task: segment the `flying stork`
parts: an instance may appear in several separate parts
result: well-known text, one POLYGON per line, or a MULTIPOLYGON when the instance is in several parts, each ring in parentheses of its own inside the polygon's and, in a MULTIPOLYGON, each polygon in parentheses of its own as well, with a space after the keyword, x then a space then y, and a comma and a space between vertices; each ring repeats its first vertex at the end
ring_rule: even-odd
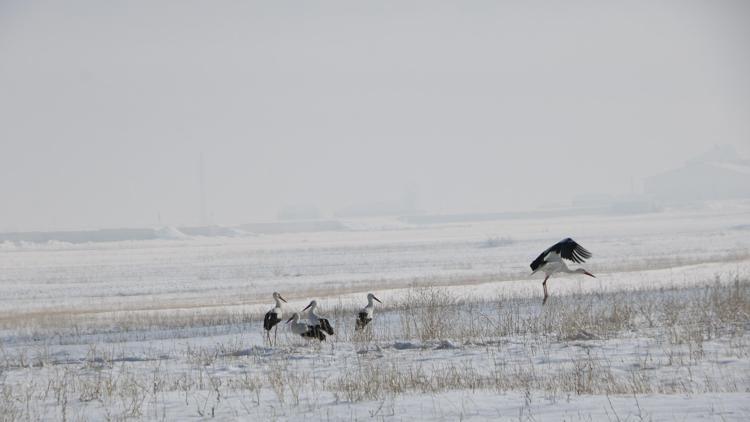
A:
POLYGON ((275 307, 270 310, 265 314, 264 321, 264 328, 266 332, 269 344, 271 344, 270 331, 272 328, 276 327, 274 334, 274 346, 276 342, 277 330, 279 328, 275 326, 282 320, 282 301, 285 302, 287 301, 277 292, 273 292, 272 296, 275 302, 275 307))
POLYGON ((300 317, 299 313, 295 312, 292 317, 287 320, 287 324, 291 323, 291 330, 294 334, 302 336, 304 338, 315 338, 322 342, 326 340, 326 336, 322 331, 319 326, 309 325, 303 322, 299 322, 300 317))
POLYGON ((368 293, 367 297, 368 303, 365 307, 360 310, 356 324, 355 330, 360 330, 364 328, 368 323, 372 321, 374 308, 374 300, 382 304, 382 302, 372 293, 368 293))
POLYGON ((328 320, 317 315, 315 311, 317 306, 316 300, 312 300, 309 305, 302 310, 302 313, 309 308, 308 316, 308 320, 312 326, 316 326, 318 327, 330 335, 334 335, 334 331, 328 320))
POLYGON ((562 259, 566 259, 579 264, 592 257, 592 254, 571 238, 566 238, 553 245, 540 254, 530 265, 532 271, 532 275, 539 271, 545 272, 545 278, 543 282, 544 294, 543 304, 547 302, 548 295, 546 283, 548 279, 551 275, 559 272, 572 273, 581 273, 595 278, 595 276, 582 268, 570 269, 562 259))

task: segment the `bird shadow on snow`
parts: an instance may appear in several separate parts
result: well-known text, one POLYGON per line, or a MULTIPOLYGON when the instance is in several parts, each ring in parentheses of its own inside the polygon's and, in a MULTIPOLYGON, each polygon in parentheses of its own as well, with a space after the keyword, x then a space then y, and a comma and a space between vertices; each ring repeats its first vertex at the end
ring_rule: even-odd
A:
POLYGON ((420 343, 422 342, 397 341, 393 343, 390 347, 396 350, 424 350, 426 349, 439 350, 458 349, 462 347, 449 340, 439 340, 441 341, 428 342, 420 343))
POLYGON ((234 357, 257 356, 268 356, 279 353, 279 349, 276 349, 269 347, 253 346, 249 348, 233 351, 229 353, 224 354, 221 356, 228 357, 234 357))
POLYGON ((248 348, 234 351, 220 355, 226 357, 263 357, 282 356, 289 359, 304 359, 308 357, 320 357, 321 348, 319 347, 307 345, 291 345, 293 346, 279 347, 253 346, 248 348))
POLYGON ((115 358, 110 359, 101 357, 84 358, 57 359, 50 362, 52 365, 87 364, 106 364, 128 362, 126 363, 143 362, 152 362, 172 359, 167 355, 161 355, 157 357, 139 357, 135 356, 115 358))

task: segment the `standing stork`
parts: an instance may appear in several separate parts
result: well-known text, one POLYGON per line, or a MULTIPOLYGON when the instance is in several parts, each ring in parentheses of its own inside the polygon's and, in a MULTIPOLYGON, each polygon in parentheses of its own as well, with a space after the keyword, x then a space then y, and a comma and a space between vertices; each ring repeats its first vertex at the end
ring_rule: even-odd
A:
POLYGON ((328 320, 317 315, 315 311, 317 306, 316 300, 312 300, 309 305, 302 310, 303 312, 309 308, 308 316, 308 320, 313 326, 317 326, 324 331, 330 335, 334 335, 334 331, 328 320))
POLYGON ((579 264, 592 257, 592 254, 571 238, 566 238, 548 248, 537 257, 530 265, 533 274, 542 270, 545 274, 545 278, 543 282, 544 294, 543 305, 547 302, 548 295, 546 283, 548 279, 551 275, 559 272, 572 273, 581 273, 595 278, 595 276, 582 268, 570 269, 562 259, 566 259, 579 264))
POLYGON ((382 304, 382 302, 372 293, 368 293, 367 297, 368 303, 365 307, 360 310, 356 324, 355 331, 363 329, 368 323, 372 321, 374 308, 374 300, 382 304))
POLYGON ((273 292, 272 296, 275 302, 275 307, 270 310, 265 314, 264 321, 264 328, 266 331, 269 344, 271 344, 270 331, 272 328, 276 327, 274 334, 274 341, 273 343, 275 346, 277 334, 277 325, 282 319, 283 312, 282 311, 282 301, 285 302, 287 301, 277 292, 273 292))
POLYGON ((291 323, 291 330, 294 334, 302 336, 304 338, 315 338, 322 342, 326 340, 326 336, 321 330, 319 326, 308 325, 308 324, 299 321, 300 317, 299 313, 295 312, 292 317, 287 320, 287 324, 291 323))

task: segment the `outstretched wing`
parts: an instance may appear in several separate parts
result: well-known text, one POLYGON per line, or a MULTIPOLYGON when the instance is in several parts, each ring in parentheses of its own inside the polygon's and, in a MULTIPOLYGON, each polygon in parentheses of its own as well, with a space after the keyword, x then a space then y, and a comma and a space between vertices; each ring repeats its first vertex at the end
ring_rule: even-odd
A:
POLYGON ((585 262, 585 260, 591 258, 592 254, 571 238, 567 238, 555 245, 559 247, 559 251, 555 250, 561 255, 562 258, 567 259, 579 264, 585 262))
POLYGON ((591 258, 592 254, 571 238, 566 238, 555 244, 540 254, 530 265, 532 271, 535 271, 545 263, 545 259, 549 253, 553 252, 561 256, 561 258, 569 260, 576 263, 583 263, 587 259, 591 258))

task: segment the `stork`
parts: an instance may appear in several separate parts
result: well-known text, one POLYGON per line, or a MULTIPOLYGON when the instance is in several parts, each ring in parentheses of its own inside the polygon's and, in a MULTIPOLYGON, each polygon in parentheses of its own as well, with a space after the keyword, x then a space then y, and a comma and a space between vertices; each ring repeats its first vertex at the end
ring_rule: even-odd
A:
POLYGON ((274 336, 274 341, 273 343, 275 346, 277 334, 277 325, 282 319, 283 312, 282 311, 282 301, 285 302, 287 301, 277 292, 273 292, 272 296, 275 302, 275 307, 270 310, 265 314, 264 321, 264 328, 266 332, 269 344, 271 344, 270 334, 270 330, 275 327, 274 336))
POLYGON ((548 248, 537 257, 530 265, 532 271, 532 275, 539 271, 545 272, 545 278, 543 282, 544 293, 543 306, 546 302, 548 297, 548 293, 546 284, 549 277, 553 274, 561 272, 568 273, 581 273, 595 278, 595 276, 583 268, 570 269, 562 259, 566 259, 579 264, 592 257, 592 254, 571 238, 566 238, 548 248))
POLYGON ((309 305, 302 310, 303 312, 309 308, 308 316, 308 320, 311 325, 320 327, 324 331, 330 335, 334 335, 334 331, 328 320, 317 315, 315 311, 317 306, 316 300, 312 300, 309 305))
POLYGON ((356 324, 355 330, 360 330, 364 328, 368 323, 372 321, 374 308, 374 300, 382 304, 382 302, 372 293, 368 293, 367 297, 368 303, 365 307, 360 310, 356 324))
POLYGON ((308 325, 308 324, 299 321, 300 317, 299 313, 295 312, 292 317, 287 320, 287 324, 291 323, 291 330, 294 334, 302 336, 304 338, 315 338, 322 342, 326 340, 326 336, 322 331, 319 326, 308 325))

